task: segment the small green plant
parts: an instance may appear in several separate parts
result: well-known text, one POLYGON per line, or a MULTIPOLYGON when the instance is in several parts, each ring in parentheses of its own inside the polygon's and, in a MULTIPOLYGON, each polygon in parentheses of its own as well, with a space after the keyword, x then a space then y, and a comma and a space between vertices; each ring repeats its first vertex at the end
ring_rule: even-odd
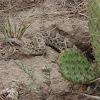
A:
POLYGON ((44 80, 45 78, 45 82, 43 82, 49 86, 51 85, 50 74, 50 68, 46 66, 44 66, 46 67, 42 69, 43 75, 44 80))
POLYGON ((29 75, 29 76, 32 80, 33 82, 28 85, 29 90, 30 89, 33 88, 35 84, 34 83, 35 79, 36 81, 34 74, 33 76, 33 71, 29 69, 29 68, 25 66, 21 63, 21 66, 19 63, 15 62, 16 65, 20 67, 19 68, 25 72, 25 73, 29 75))
POLYGON ((26 30, 29 26, 25 25, 23 20, 22 23, 19 25, 16 24, 15 21, 14 17, 12 15, 12 18, 10 14, 9 16, 7 16, 5 21, 5 25, 0 25, 0 29, 6 40, 11 38, 15 38, 16 39, 21 40, 21 39, 24 34, 26 30))

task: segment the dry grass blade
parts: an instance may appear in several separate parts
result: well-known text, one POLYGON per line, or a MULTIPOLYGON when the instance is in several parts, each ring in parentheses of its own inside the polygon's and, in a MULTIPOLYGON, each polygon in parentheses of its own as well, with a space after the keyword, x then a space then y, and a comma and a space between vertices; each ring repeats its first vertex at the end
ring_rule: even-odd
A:
POLYGON ((11 17, 7 16, 7 24, 9 35, 10 36, 12 37, 13 33, 12 35, 11 27, 10 18, 11 17))
POLYGON ((18 29, 17 30, 17 34, 16 36, 17 38, 21 35, 19 35, 24 22, 23 20, 21 24, 20 24, 18 29))
POLYGON ((0 29, 4 36, 6 37, 5 31, 5 27, 3 27, 0 23, 0 29))
POLYGON ((28 26, 24 25, 21 29, 19 33, 18 39, 21 39, 26 30, 30 25, 28 26))
POLYGON ((16 23, 14 26, 15 35, 16 37, 16 32, 17 28, 16 23))
POLYGON ((86 94, 84 94, 82 95, 89 97, 87 98, 91 98, 95 99, 100 100, 100 97, 98 96, 94 96, 86 94))

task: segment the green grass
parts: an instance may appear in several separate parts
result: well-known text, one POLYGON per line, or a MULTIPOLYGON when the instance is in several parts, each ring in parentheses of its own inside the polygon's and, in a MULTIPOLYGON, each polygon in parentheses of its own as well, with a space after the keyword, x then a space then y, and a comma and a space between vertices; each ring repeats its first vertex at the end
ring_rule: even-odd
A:
POLYGON ((11 38, 15 38, 19 40, 21 40, 21 39, 24 34, 26 30, 30 25, 28 26, 24 24, 24 21, 22 21, 20 25, 17 25, 15 22, 15 21, 14 17, 11 17, 10 15, 6 17, 5 21, 5 25, 1 25, 0 23, 0 29, 5 38, 6 39, 11 38))

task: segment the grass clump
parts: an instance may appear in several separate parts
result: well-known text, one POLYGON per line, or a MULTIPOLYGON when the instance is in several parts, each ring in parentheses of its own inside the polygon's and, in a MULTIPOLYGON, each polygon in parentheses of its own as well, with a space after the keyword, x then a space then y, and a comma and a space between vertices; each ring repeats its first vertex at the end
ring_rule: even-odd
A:
POLYGON ((5 38, 5 40, 8 40, 12 38, 19 40, 21 40, 21 39, 24 34, 26 30, 29 26, 25 25, 23 20, 20 25, 16 24, 15 21, 14 17, 9 14, 9 16, 7 16, 5 20, 5 24, 3 25, 0 24, 0 29, 5 38))

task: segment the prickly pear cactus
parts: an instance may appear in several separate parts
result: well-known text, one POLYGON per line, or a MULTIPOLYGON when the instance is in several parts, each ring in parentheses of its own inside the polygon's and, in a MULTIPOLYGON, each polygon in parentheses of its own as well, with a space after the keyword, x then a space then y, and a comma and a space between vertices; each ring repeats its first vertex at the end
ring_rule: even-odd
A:
POLYGON ((97 63, 97 66, 100 72, 100 0, 89 0, 88 8, 89 22, 89 31, 91 39, 91 41, 93 48, 94 56, 97 63))
POLYGON ((92 81, 93 80, 94 80, 99 77, 100 73, 100 0, 89 0, 88 8, 89 22, 89 30, 91 41, 91 43, 93 47, 93 51, 95 59, 95 63, 98 64, 94 67, 96 68, 92 67, 92 64, 89 63, 86 57, 79 53, 79 52, 72 50, 68 49, 68 50, 62 52, 59 57, 58 62, 59 66, 60 64, 61 69, 60 71, 64 77, 70 81, 72 81, 76 83, 88 83, 92 81))
POLYGON ((77 83, 83 83, 81 84, 86 83, 87 83, 97 78, 98 77, 98 73, 95 69, 95 67, 94 69, 88 61, 87 58, 83 56, 83 55, 76 51, 75 50, 67 49, 66 51, 62 51, 62 54, 61 52, 58 60, 58 63, 61 69, 60 71, 63 76, 64 77, 70 81, 77 83))

